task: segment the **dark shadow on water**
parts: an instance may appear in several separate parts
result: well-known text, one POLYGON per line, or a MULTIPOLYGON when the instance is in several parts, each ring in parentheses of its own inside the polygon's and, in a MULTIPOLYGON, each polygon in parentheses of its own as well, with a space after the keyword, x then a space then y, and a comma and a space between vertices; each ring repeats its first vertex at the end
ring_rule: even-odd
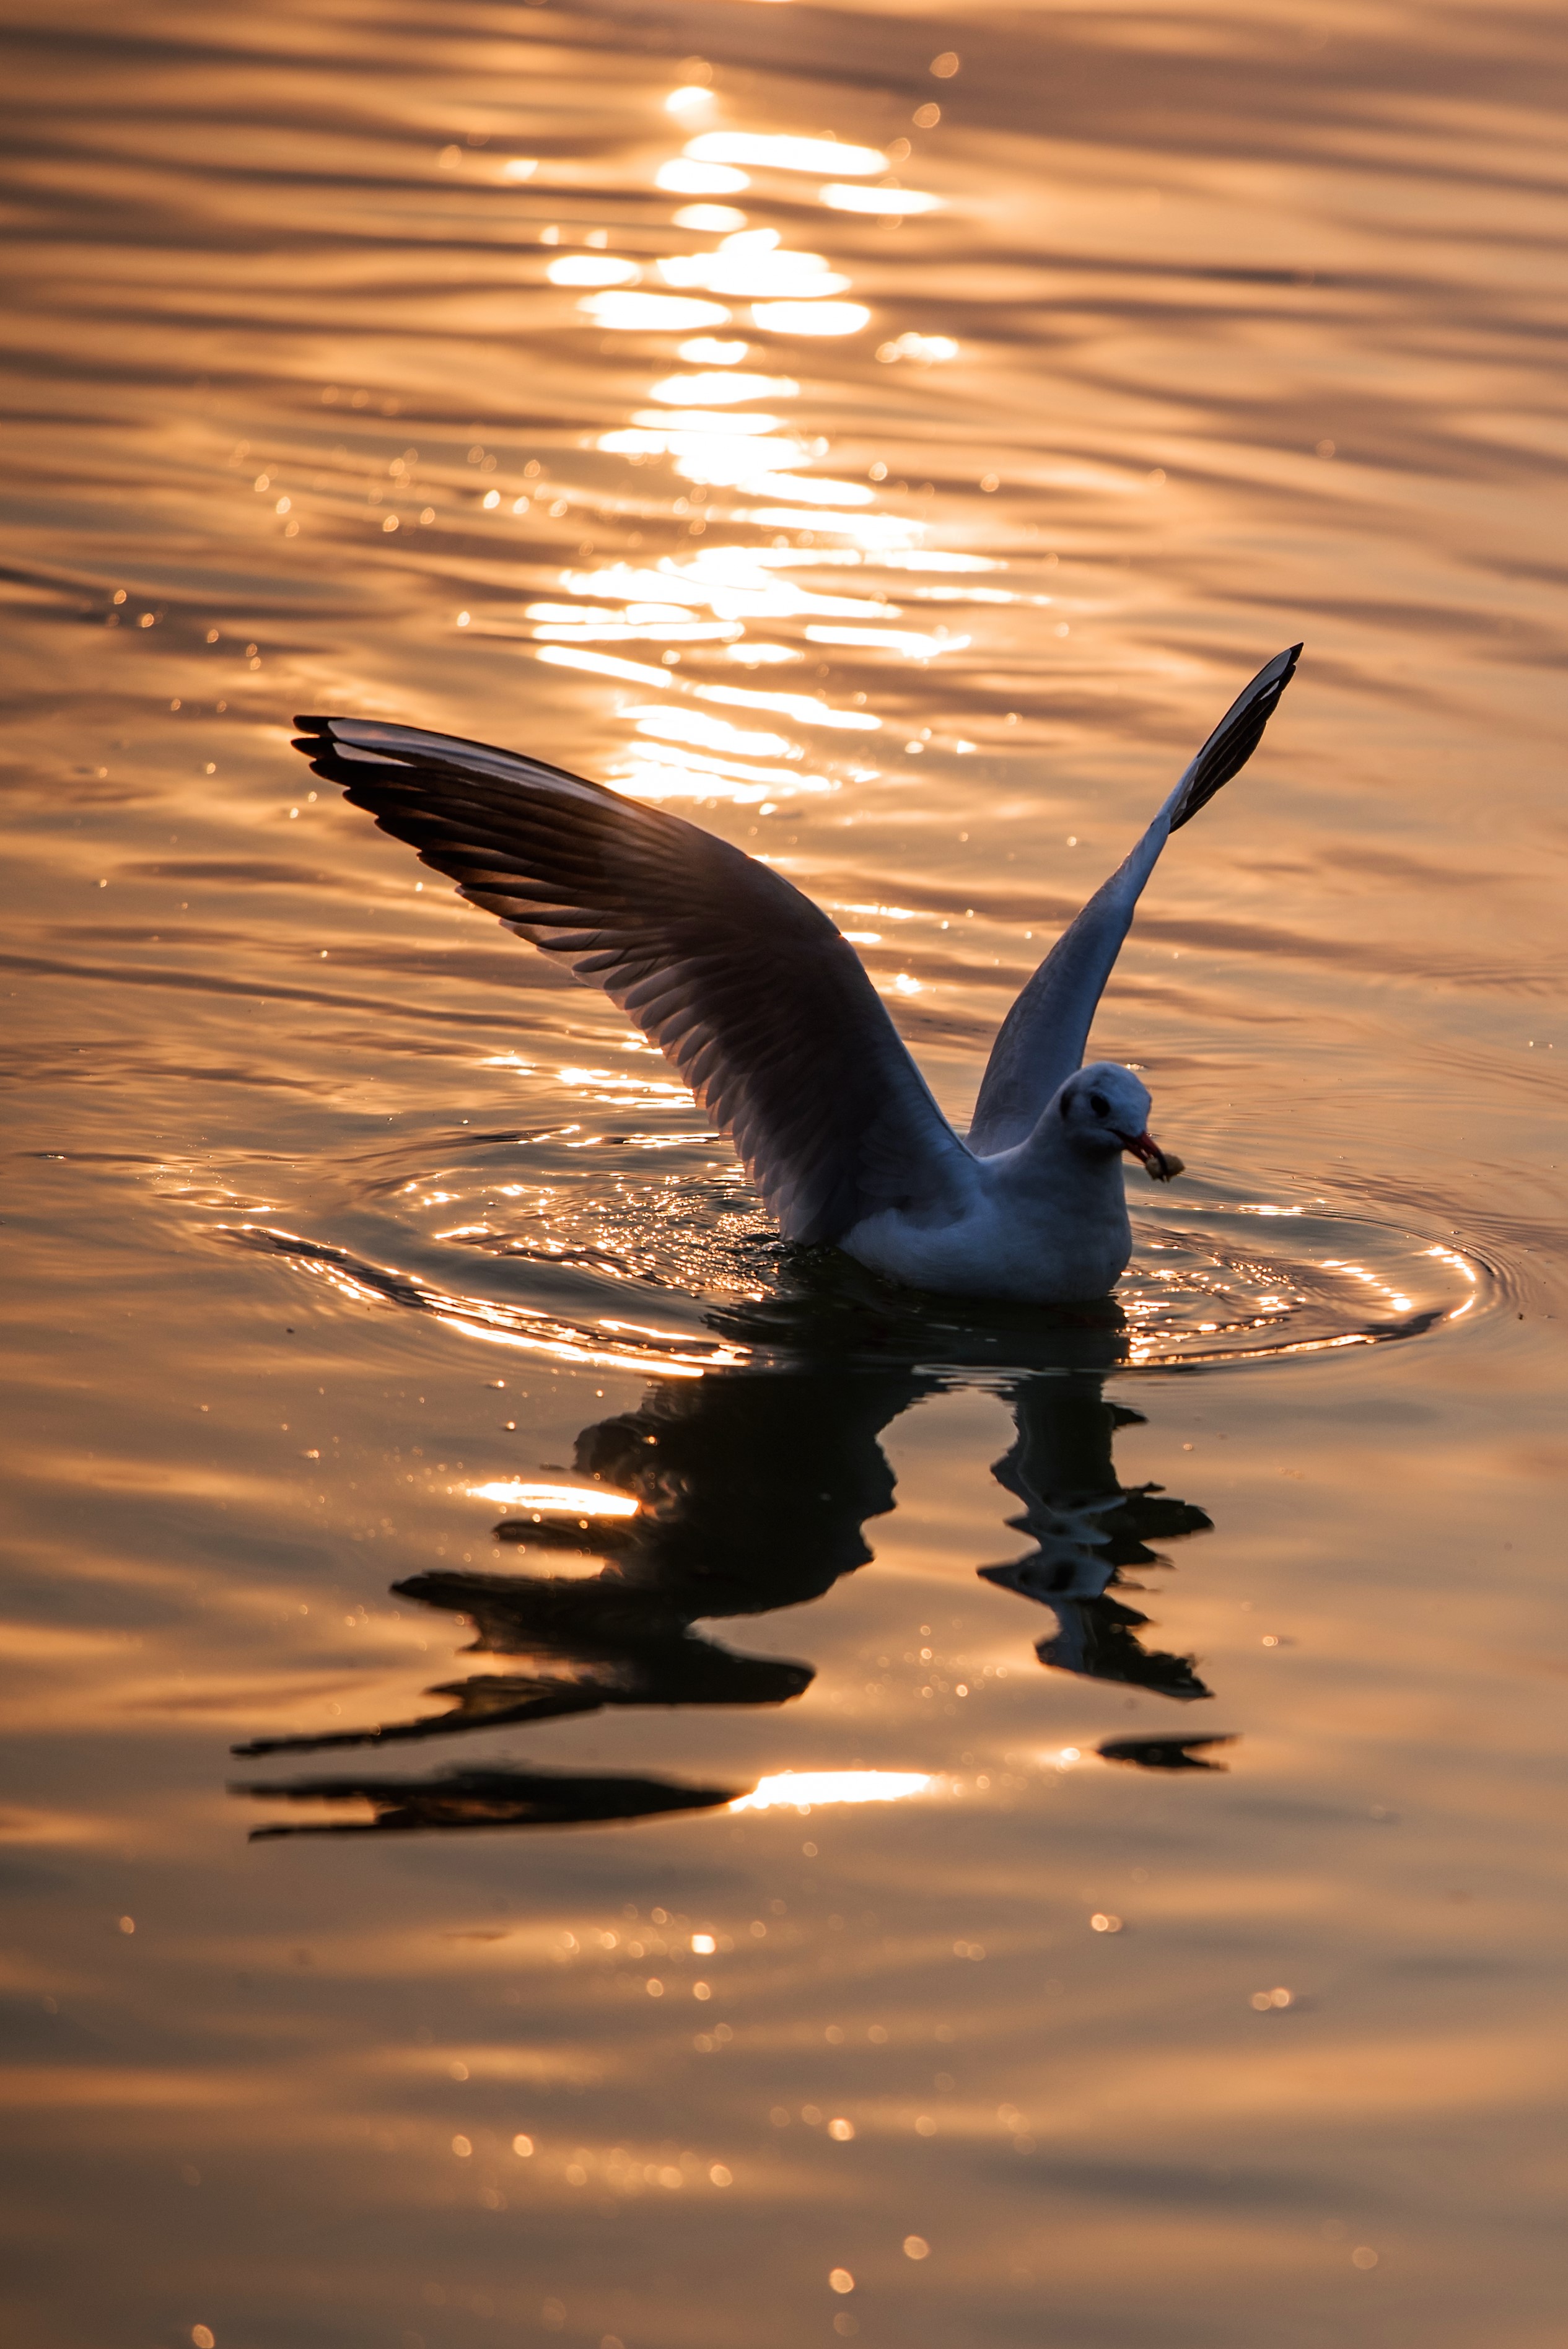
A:
MULTIPOLYGON (((980 1568, 981 1578, 1046 1608, 1054 1625, 1035 1646, 1045 1667, 1185 1701, 1210 1695, 1191 1659, 1140 1644, 1148 1619, 1117 1594, 1144 1587, 1127 1576, 1168 1566, 1154 1547, 1210 1528, 1205 1512, 1151 1485, 1122 1487, 1111 1454, 1116 1431, 1142 1418, 1103 1392, 1126 1348, 1123 1318, 1111 1301, 1053 1312, 1004 1309, 959 1320, 950 1300, 896 1298, 878 1285, 824 1278, 750 1309, 713 1316, 714 1329, 768 1358, 689 1381, 655 1381, 639 1408, 590 1424, 576 1441, 575 1474, 637 1504, 636 1515, 599 1523, 566 1509, 503 1520, 495 1537, 526 1570, 509 1574, 434 1569, 394 1585, 396 1594, 467 1619, 474 1632, 466 1652, 504 1659, 507 1668, 439 1683, 425 1692, 449 1701, 441 1712, 313 1736, 261 1738, 234 1750, 246 1756, 387 1746, 618 1708, 781 1705, 801 1695, 815 1677, 810 1664, 745 1654, 697 1629, 698 1622, 760 1616, 815 1600, 873 1558, 863 1528, 895 1507, 895 1480, 878 1439, 899 1415, 923 1398, 981 1378, 1013 1409, 1016 1440, 992 1473, 1023 1510, 1009 1520, 1033 1546, 1014 1562, 980 1568)), ((740 1791, 689 1790, 650 1779, 574 1777, 499 1769, 418 1782, 352 1776, 236 1789, 289 1800, 370 1801, 377 1816, 355 1830, 557 1823, 714 1806, 740 1791)), ((1195 1758, 1204 1738, 1112 1740, 1106 1756, 1157 1769, 1223 1767, 1195 1758)), ((262 1835, 331 1831, 283 1826, 262 1835)))
POLYGON ((1110 1762, 1154 1770, 1175 1771, 1226 1772, 1228 1764, 1205 1758, 1210 1749, 1233 1744, 1236 1739, 1228 1735, 1189 1736, 1156 1734, 1104 1740, 1096 1749, 1101 1757, 1110 1762))
POLYGON ((457 1770, 431 1779, 411 1780, 352 1775, 234 1787, 233 1792, 290 1801, 369 1801, 373 1818, 269 1826, 252 1830, 251 1841, 305 1835, 335 1835, 610 1823, 723 1806, 742 1789, 685 1786, 644 1776, 542 1772, 504 1768, 457 1770))

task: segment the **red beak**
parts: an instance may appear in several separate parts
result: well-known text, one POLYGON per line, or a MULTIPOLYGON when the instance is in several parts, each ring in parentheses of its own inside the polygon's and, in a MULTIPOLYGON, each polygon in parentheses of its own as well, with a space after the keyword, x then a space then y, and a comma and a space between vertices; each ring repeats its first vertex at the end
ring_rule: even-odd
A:
POLYGON ((1145 1164, 1153 1181, 1169 1182, 1183 1170, 1184 1162, 1178 1157, 1162 1150, 1146 1130, 1137 1136, 1124 1141, 1124 1146, 1145 1164))

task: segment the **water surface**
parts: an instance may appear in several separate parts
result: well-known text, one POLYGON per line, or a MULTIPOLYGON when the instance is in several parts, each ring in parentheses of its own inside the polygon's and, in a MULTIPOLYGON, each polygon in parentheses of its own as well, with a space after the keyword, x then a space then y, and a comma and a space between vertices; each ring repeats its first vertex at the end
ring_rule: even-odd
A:
POLYGON ((793 2348, 848 2338, 912 2349, 1545 2349, 1562 2335, 1563 1474, 1562 353, 1563 32, 1546 8, 912 10, 763 5, 101 6, 16 7, 5 36, 8 1196, 12 1349, 5 1847, 7 2334, 37 2349, 793 2348), (1137 1252, 1114 1304, 1045 1315, 911 1298, 776 1241, 722 1143, 614 1011, 478 915, 311 778, 287 745, 294 711, 369 713, 517 746, 667 804, 777 863, 849 931, 949 1112, 963 1118, 1011 996, 1251 670, 1300 636, 1307 654, 1260 755, 1164 861, 1102 1008, 1093 1050, 1138 1064, 1189 1174, 1168 1195, 1132 1181, 1137 1252))

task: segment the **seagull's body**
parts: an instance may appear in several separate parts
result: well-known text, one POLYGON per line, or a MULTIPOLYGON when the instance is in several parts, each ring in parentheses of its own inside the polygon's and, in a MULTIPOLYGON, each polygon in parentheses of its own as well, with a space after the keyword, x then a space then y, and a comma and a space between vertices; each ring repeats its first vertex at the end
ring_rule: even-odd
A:
MULTIPOLYGON (((838 1244, 846 1252, 877 1272, 910 1286, 950 1294, 1054 1302, 1102 1296, 1113 1286, 1129 1260, 1131 1237, 1121 1164, 1121 1142, 1085 1156, 1065 1135, 1058 1111, 1040 1119, 1044 1132, 1008 1150, 988 1155, 970 1154, 939 1210, 881 1206, 849 1227, 838 1244)), ((1106 1063, 1082 1073, 1103 1083, 1109 1098, 1118 1079, 1123 1101, 1143 1112, 1127 1122, 1130 1136, 1145 1137, 1148 1097, 1131 1071, 1106 1063)))
POLYGON ((836 1245, 870 1268, 914 1287, 950 1294, 1056 1303, 1104 1295, 1124 1270, 1132 1248, 1120 1157, 1131 1150, 1162 1180, 1177 1170, 1147 1136, 1148 1093, 1132 1071, 1110 1062, 1081 1067, 1093 1015, 1164 841, 1246 763, 1295 667, 1298 646, 1276 657, 1250 684, 1185 772, 1131 854, 1082 910, 1020 995, 995 1040, 967 1140, 943 1116, 857 957, 833 923, 778 872, 681 819, 516 753, 376 720, 303 717, 299 747, 314 766, 472 900, 605 989, 678 1069, 714 1123, 731 1134, 749 1173, 787 1237, 836 1245))

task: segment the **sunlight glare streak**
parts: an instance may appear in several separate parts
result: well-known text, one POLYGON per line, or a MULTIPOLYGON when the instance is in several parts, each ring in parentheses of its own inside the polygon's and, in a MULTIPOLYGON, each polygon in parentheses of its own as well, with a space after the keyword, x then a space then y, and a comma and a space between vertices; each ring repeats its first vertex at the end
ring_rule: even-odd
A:
POLYGON ((471 1496, 498 1504, 523 1507, 535 1512, 621 1519, 638 1515, 639 1504, 634 1498, 596 1487, 580 1487, 558 1484, 499 1480, 465 1488, 471 1496))
POLYGON ((890 216, 923 214, 942 208, 942 200, 931 193, 912 190, 848 185, 832 183, 819 189, 819 200, 829 208, 840 211, 890 216))
POLYGON ((534 657, 549 664, 611 677, 643 687, 653 686, 668 689, 677 681, 668 670, 556 644, 539 645, 534 657))
POLYGON ((712 196, 740 193, 751 184, 745 171, 718 162, 693 159, 689 152, 688 157, 668 160, 659 167, 654 184, 663 192, 693 196, 712 196))
POLYGON ((907 631, 810 625, 804 630, 808 642, 886 650, 906 658, 928 658, 967 648, 972 640, 967 636, 933 636, 907 631))
POLYGON ((721 233, 739 232, 747 225, 747 215, 742 212, 729 206, 698 203, 683 207, 673 215, 673 224, 694 233, 721 233))
POLYGON ((668 557, 657 568, 639 566, 629 563, 614 563, 596 571, 566 570, 559 574, 561 586, 569 593, 585 596, 618 597, 628 603, 669 601, 688 605, 702 605, 710 599, 700 585, 692 585, 668 557))
POLYGON ((793 498, 806 503, 861 506, 872 502, 876 493, 868 485, 813 476, 777 475, 762 472, 736 485, 747 495, 793 498))
POLYGON ((693 688, 697 699, 771 712, 805 723, 850 730, 881 730, 882 720, 868 711, 835 709, 812 697, 767 693, 731 687, 701 685, 693 688))
POLYGON ((812 173, 833 172, 850 177, 866 177, 888 170, 888 159, 880 150, 826 140, 742 132, 714 131, 699 135, 688 141, 684 150, 686 158, 712 164, 745 165, 812 173))
POLYGON ((832 1772, 785 1772, 763 1777, 752 1792, 731 1802, 728 1807, 732 1812, 765 1810, 774 1806, 792 1806, 802 1811, 819 1805, 898 1800, 922 1794, 938 1783, 932 1775, 860 1770, 832 1772))
POLYGON ((535 620, 590 624, 601 621, 634 621, 645 624, 666 622, 688 624, 692 617, 687 605, 670 604, 633 603, 620 608, 583 604, 535 603, 524 606, 524 617, 535 620))
POLYGON ((913 332, 907 332, 878 347, 876 356, 879 362, 887 364, 908 358, 920 365, 929 365, 947 361, 959 357, 960 344, 951 337, 940 336, 925 336, 913 332))
MULTIPOLYGON (((702 551, 694 560, 691 568, 726 566, 732 571, 736 565, 767 571, 860 565, 866 559, 858 549, 820 546, 810 549, 788 546, 776 540, 767 546, 739 547, 716 544, 702 551)), ((876 604, 863 606, 877 616, 895 611, 895 607, 876 604)))
POLYGON ((638 429, 618 429, 598 435, 592 445, 605 453, 650 456, 669 455, 680 478, 712 486, 729 486, 753 471, 760 460, 776 467, 807 463, 807 452, 797 441, 782 438, 746 438, 743 426, 760 421, 726 416, 713 419, 729 429, 722 431, 691 431, 674 415, 645 410, 638 429))
MULTIPOLYGON (((690 435, 710 435, 738 440, 744 436, 772 433, 777 429, 784 419, 769 414, 720 414, 703 410, 675 409, 666 412, 656 409, 633 410, 633 424, 650 429, 667 425, 670 432, 690 435)), ((609 446, 609 436, 603 437, 598 444, 601 449, 609 446)))
POLYGON ((823 254, 784 248, 776 244, 776 231, 746 231, 726 238, 714 252, 660 257, 656 265, 664 283, 678 289, 704 290, 724 295, 764 301, 771 297, 826 297, 846 291, 853 280, 830 269, 823 254))
POLYGON ((730 757, 709 753, 689 746, 677 747, 646 740, 636 746, 634 755, 639 768, 651 765, 690 775, 705 784, 709 781, 757 784, 759 797, 773 792, 780 796, 808 791, 813 792, 836 792, 839 787, 825 777, 804 774, 784 767, 756 764, 730 757))
POLYGON ((631 709, 624 713, 639 732, 669 740, 691 743, 703 748, 763 758, 798 759, 804 755, 800 748, 784 737, 773 733, 746 731, 701 711, 683 708, 631 709))
POLYGON ((924 535, 922 525, 892 516, 848 513, 782 507, 738 508, 731 518, 763 528, 803 530, 855 538, 873 547, 917 545, 924 535))
POLYGON ((615 769, 615 787, 627 797, 657 804, 681 798, 704 804, 724 802, 739 805, 754 805, 769 795, 772 787, 732 782, 722 776, 650 763, 641 757, 615 769))
POLYGON ((803 563, 826 559, 835 550, 753 549, 716 546, 682 564, 664 557, 657 568, 637 568, 626 564, 610 564, 597 572, 562 572, 559 585, 569 593, 602 601, 619 596, 628 602, 669 603, 707 607, 720 619, 813 616, 826 620, 898 620, 902 607, 870 598, 817 595, 774 575, 784 555, 803 563))
POLYGON ((764 438, 748 440, 738 436, 711 433, 694 436, 673 433, 667 436, 667 445, 678 476, 708 486, 730 486, 753 470, 760 460, 774 467, 803 465, 809 460, 809 452, 798 440, 780 438, 764 438))
POLYGON ((563 1064, 556 1069, 557 1081, 577 1090, 591 1088, 597 1100, 634 1097, 659 1102, 687 1100, 690 1090, 680 1081, 664 1081, 640 1076, 624 1070, 607 1070, 563 1064))
MULTIPOLYGON (((960 552, 933 550, 905 553, 890 553, 883 558, 888 566, 917 571, 956 573, 991 572, 1004 568, 1004 564, 997 559, 960 552)), ((1012 602, 1023 599, 1010 595, 1005 599, 1012 602)))
POLYGON ((754 805, 768 799, 781 802, 802 795, 833 794, 840 786, 827 778, 774 770, 767 781, 746 781, 748 775, 769 774, 769 770, 748 767, 744 762, 710 758, 689 749, 674 750, 647 740, 638 745, 635 755, 614 771, 616 787, 631 796, 657 802, 680 798, 705 802, 728 801, 739 805, 754 805))
POLYGON ((663 294, 629 292, 605 292, 587 296, 577 304, 578 311, 601 327, 624 331, 680 331, 729 324, 732 314, 724 305, 710 301, 663 294))
MULTIPOLYGON (((739 621, 700 621, 684 615, 679 621, 639 621, 633 617, 550 619, 535 626, 535 641, 570 644, 646 642, 675 645, 731 642, 744 632, 739 621)), ((559 613, 566 607, 539 607, 559 613)))
POLYGON ((470 1319, 464 1312, 437 1311, 432 1316, 438 1325, 467 1337, 535 1355, 542 1355, 578 1366, 612 1371, 633 1369, 653 1371, 664 1376, 699 1380, 711 1369, 729 1366, 717 1353, 694 1362, 689 1357, 657 1355, 638 1356, 592 1346, 577 1340, 538 1335, 524 1329, 512 1330, 470 1319))
POLYGON ((703 372, 666 377, 649 387, 652 398, 676 406, 690 401, 725 404, 763 398, 789 398, 799 397, 801 387, 794 379, 750 372, 731 373, 703 372))

